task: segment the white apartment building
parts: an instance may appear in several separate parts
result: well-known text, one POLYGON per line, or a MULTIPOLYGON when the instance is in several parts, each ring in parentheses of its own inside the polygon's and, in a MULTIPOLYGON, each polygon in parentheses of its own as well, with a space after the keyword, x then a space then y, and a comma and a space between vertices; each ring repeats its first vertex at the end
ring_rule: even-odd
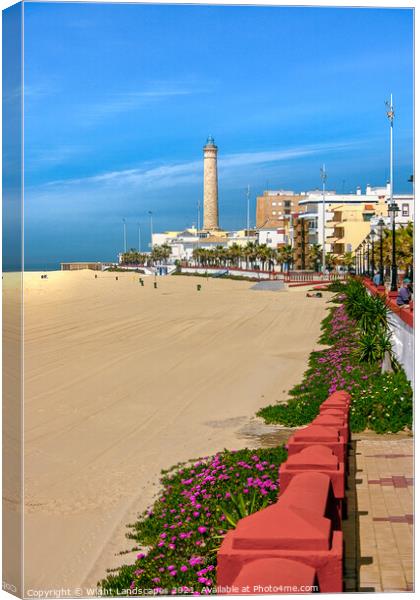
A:
POLYGON ((247 230, 207 232, 198 230, 194 227, 181 231, 170 231, 162 233, 154 233, 152 238, 153 246, 167 244, 171 249, 171 260, 191 260, 194 249, 199 248, 212 249, 218 247, 228 248, 234 244, 243 246, 250 242, 256 242, 258 239, 256 232, 252 231, 247 232, 247 230))
POLYGON ((271 248, 276 249, 282 245, 286 245, 290 243, 290 239, 288 234, 284 228, 273 228, 267 229, 263 228, 258 230, 258 242, 261 246, 264 244, 271 248))
MULTIPOLYGON (((332 245, 328 241, 328 237, 332 238, 334 226, 332 221, 334 208, 340 205, 353 204, 362 204, 373 207, 372 218, 375 212, 378 217, 378 205, 383 204, 384 208, 379 211, 387 226, 391 223, 386 208, 390 195, 390 185, 388 184, 384 187, 374 187, 368 184, 364 194, 359 186, 355 194, 338 194, 334 191, 325 191, 325 230, 326 252, 332 252, 332 245)), ((323 224, 324 216, 322 191, 315 190, 301 194, 303 199, 299 201, 299 216, 309 220, 309 243, 323 245, 323 224)), ((405 225, 410 221, 414 221, 414 195, 394 194, 393 198, 400 208, 396 218, 397 226, 405 225)), ((355 250, 349 247, 348 251, 355 250)))

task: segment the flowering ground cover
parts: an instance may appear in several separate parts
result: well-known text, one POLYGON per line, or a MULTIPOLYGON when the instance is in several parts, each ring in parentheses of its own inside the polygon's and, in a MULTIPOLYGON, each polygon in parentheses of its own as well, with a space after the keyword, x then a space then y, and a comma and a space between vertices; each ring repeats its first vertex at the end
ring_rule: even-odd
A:
POLYGON ((320 351, 312 352, 309 359, 309 367, 305 374, 302 382, 294 387, 289 393, 291 397, 286 404, 278 404, 265 407, 257 413, 268 423, 281 423, 288 426, 300 426, 311 422, 318 413, 320 404, 326 399, 328 395, 338 389, 344 389, 350 392, 352 396, 350 419, 350 428, 355 432, 371 429, 379 433, 396 432, 412 426, 412 388, 403 370, 398 368, 394 371, 382 373, 381 360, 364 361, 360 359, 360 341, 363 334, 358 323, 349 317, 345 305, 347 299, 345 286, 341 286, 339 295, 334 300, 340 304, 330 309, 329 315, 322 321, 322 334, 319 341, 330 346, 320 351))
POLYGON ((216 554, 226 532, 235 526, 239 519, 276 501, 278 494, 278 471, 280 464, 288 457, 284 447, 253 450, 225 451, 218 454, 175 467, 163 474, 162 481, 163 491, 151 509, 142 514, 137 522, 129 526, 130 530, 128 536, 134 540, 139 551, 135 565, 125 565, 110 573, 99 585, 105 595, 160 595, 175 594, 198 595, 215 593, 216 554))

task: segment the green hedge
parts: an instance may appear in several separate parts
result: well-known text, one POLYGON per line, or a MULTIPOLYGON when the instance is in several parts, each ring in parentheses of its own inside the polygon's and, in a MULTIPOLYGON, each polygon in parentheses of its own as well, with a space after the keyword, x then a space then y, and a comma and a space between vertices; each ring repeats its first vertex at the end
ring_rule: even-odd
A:
MULTIPOLYGON (((318 413, 320 404, 336 389, 345 389, 352 394, 352 406, 350 414, 350 426, 352 431, 357 432, 370 429, 378 433, 395 432, 412 428, 412 388, 403 370, 382 374, 380 362, 368 363, 359 361, 358 354, 361 332, 356 322, 349 318, 344 304, 332 308, 321 324, 322 333, 319 342, 330 345, 327 349, 310 353, 309 365, 302 382, 289 391, 290 398, 286 404, 276 404, 262 408, 257 414, 268 423, 279 423, 291 427, 309 424, 318 413)), ((341 301, 346 288, 339 287, 341 301)))

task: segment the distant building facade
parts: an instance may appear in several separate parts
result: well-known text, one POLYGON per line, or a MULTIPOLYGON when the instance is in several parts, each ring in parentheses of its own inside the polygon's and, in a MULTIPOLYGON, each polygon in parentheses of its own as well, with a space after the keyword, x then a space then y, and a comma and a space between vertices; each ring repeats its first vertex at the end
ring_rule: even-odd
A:
POLYGON ((308 219, 303 218, 297 213, 292 217, 293 241, 293 268, 297 270, 308 270, 311 268, 310 259, 310 223, 308 219))
MULTIPOLYGON (((370 230, 370 222, 381 215, 385 222, 389 227, 388 206, 390 189, 389 184, 384 187, 377 187, 367 186, 364 195, 359 187, 355 194, 338 194, 332 190, 325 193, 325 237, 326 251, 338 255, 354 251, 370 230)), ((299 202, 299 215, 309 221, 308 230, 309 244, 323 245, 323 199, 321 190, 308 192, 302 196, 299 202)), ((414 219, 414 196, 408 195, 394 194, 394 200, 398 205, 400 210, 396 218, 397 226, 405 225, 414 219)))
POLYGON ((302 196, 296 194, 292 191, 280 190, 265 190, 262 196, 258 196, 256 200, 256 225, 257 229, 264 228, 271 230, 284 228, 285 222, 290 222, 291 214, 298 212, 298 203, 302 196))
POLYGON ((102 271, 108 268, 113 265, 113 263, 93 262, 60 262, 61 270, 66 271, 81 270, 86 269, 98 271, 102 271))
POLYGON ((221 231, 215 231, 209 232, 198 230, 194 227, 181 231, 171 231, 153 234, 153 245, 161 245, 165 244, 169 246, 171 250, 171 260, 190 260, 193 255, 193 251, 198 248, 213 249, 218 247, 227 248, 235 244, 240 246, 244 246, 249 242, 256 242, 258 239, 257 235, 253 230, 221 231))

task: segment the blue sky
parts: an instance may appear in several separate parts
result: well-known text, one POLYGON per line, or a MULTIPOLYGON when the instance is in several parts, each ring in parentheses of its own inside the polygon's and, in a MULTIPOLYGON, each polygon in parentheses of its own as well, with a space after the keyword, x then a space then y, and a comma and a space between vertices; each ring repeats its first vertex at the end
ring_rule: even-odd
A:
POLYGON ((413 108, 412 11, 401 9, 343 9, 267 7, 74 4, 29 3, 25 5, 25 115, 26 261, 28 265, 65 260, 111 260, 122 247, 122 217, 128 220, 128 246, 137 246, 137 222, 142 224, 143 250, 148 242, 148 211, 153 210, 155 230, 183 228, 196 221, 197 203, 202 197, 202 147, 209 133, 213 135, 219 147, 219 190, 221 223, 225 228, 244 227, 246 219, 245 187, 250 184, 254 197, 267 187, 303 190, 319 186, 319 165, 326 163, 329 188, 351 191, 358 185, 382 185, 388 177, 388 128, 383 101, 393 92, 396 110, 395 133, 395 190, 409 193, 408 177, 412 174, 413 108))

